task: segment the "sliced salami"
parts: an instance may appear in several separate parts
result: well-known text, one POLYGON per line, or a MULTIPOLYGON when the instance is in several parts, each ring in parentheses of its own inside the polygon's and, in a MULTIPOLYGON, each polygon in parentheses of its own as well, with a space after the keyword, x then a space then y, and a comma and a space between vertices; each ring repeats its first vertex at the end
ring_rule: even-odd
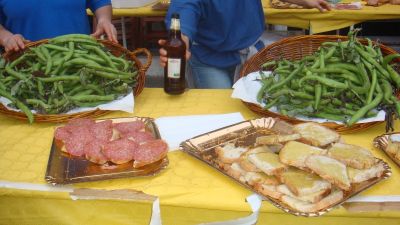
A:
POLYGON ((144 143, 140 145, 134 153, 134 161, 133 166, 134 168, 138 168, 149 164, 158 161, 166 156, 166 155, 168 151, 168 147, 167 143, 160 139, 156 139, 158 140, 152 140, 144 143))
POLYGON ((93 137, 102 142, 105 142, 110 141, 113 135, 113 124, 111 120, 104 120, 106 121, 98 122, 90 126, 90 130, 93 137))
POLYGON ((66 145, 66 151, 72 155, 77 156, 82 156, 84 153, 84 149, 87 143, 88 143, 93 140, 93 138, 89 128, 87 127, 75 127, 75 128, 71 130, 69 138, 63 143, 66 145))
POLYGON ((103 154, 112 162, 116 164, 122 164, 130 161, 133 160, 134 156, 134 152, 136 151, 138 147, 138 143, 134 141, 124 138, 122 139, 116 140, 109 142, 103 146, 103 154))
POLYGON ((55 131, 55 139, 62 141, 64 141, 64 142, 68 139, 70 138, 71 134, 71 133, 68 128, 64 127, 58 127, 55 131))
POLYGON ((134 132, 130 132, 125 134, 124 133, 122 137, 129 138, 127 139, 133 140, 140 144, 141 144, 148 141, 152 140, 156 139, 155 138, 152 133, 151 133, 147 131, 136 131, 134 132))
POLYGON ((85 157, 90 161, 97 164, 103 164, 107 162, 108 160, 108 158, 102 153, 103 143, 97 140, 92 140, 85 145, 84 149, 85 157))
POLYGON ((145 127, 145 126, 144 122, 140 121, 135 121, 131 122, 126 122, 118 123, 114 124, 114 128, 120 132, 122 134, 128 133, 131 132, 143 130, 145 127))
POLYGON ((82 127, 94 125, 96 122, 94 120, 87 118, 76 118, 78 119, 73 119, 69 121, 68 122, 67 126, 84 126, 82 127))

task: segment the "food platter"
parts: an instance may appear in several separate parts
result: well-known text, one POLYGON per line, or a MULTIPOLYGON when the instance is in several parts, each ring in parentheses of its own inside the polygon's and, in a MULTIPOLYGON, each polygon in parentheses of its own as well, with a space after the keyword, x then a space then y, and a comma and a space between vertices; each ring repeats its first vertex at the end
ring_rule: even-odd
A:
POLYGON ((391 176, 391 170, 387 163, 380 159, 374 158, 378 164, 382 165, 382 173, 376 176, 360 182, 351 183, 350 189, 343 192, 342 197, 316 210, 302 211, 291 206, 281 199, 281 193, 278 198, 272 194, 267 194, 259 189, 256 184, 251 183, 242 176, 235 176, 228 168, 232 168, 234 163, 229 165, 220 158, 217 149, 230 143, 241 146, 252 146, 260 136, 276 134, 284 134, 288 124, 280 120, 268 117, 270 118, 264 118, 246 121, 216 130, 187 140, 181 143, 181 148, 187 153, 212 167, 223 174, 233 179, 241 185, 254 192, 260 194, 263 198, 282 210, 288 213, 298 216, 313 217, 322 215, 330 211, 343 203, 348 199, 369 188, 375 184, 391 176))
POLYGON ((400 133, 396 132, 398 133, 390 133, 378 136, 379 137, 374 138, 373 143, 375 147, 386 153, 387 156, 395 163, 400 167, 400 160, 398 160, 392 152, 388 151, 387 152, 388 147, 391 143, 390 142, 390 136, 393 135, 399 135, 400 133))
MULTIPOLYGON (((108 162, 102 165, 91 162, 84 157, 71 156, 71 155, 61 150, 63 145, 54 137, 52 144, 46 172, 45 179, 48 183, 55 185, 62 184, 67 184, 81 182, 95 181, 119 178, 127 178, 147 176, 152 176, 157 174, 167 167, 169 163, 168 157, 166 156, 159 160, 150 164, 137 168, 133 167, 132 161, 120 164, 115 164, 108 162)), ((122 118, 112 119, 113 124, 114 123, 141 121, 145 124, 145 130, 153 135, 155 139, 160 139, 160 135, 157 127, 152 118, 142 117, 132 117, 130 118, 122 118)), ((96 121, 101 123, 101 120, 96 121)))

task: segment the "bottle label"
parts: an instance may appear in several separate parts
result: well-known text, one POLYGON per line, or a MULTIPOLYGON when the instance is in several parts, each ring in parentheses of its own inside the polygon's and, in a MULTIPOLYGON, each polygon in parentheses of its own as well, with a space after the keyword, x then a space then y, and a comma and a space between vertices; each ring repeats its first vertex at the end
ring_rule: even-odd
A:
POLYGON ((171 21, 170 29, 173 30, 180 30, 180 20, 175 18, 172 18, 171 21))
POLYGON ((181 59, 177 58, 168 58, 168 78, 172 78, 179 79, 180 77, 181 59))

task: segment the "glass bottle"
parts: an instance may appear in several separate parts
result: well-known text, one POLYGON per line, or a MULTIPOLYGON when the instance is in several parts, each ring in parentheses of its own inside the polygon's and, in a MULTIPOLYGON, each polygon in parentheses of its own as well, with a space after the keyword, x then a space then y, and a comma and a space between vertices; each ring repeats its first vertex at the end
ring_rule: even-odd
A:
POLYGON ((164 90, 166 93, 175 95, 184 93, 186 84, 185 77, 186 57, 185 59, 186 51, 186 46, 181 36, 180 23, 179 14, 173 13, 171 19, 171 24, 169 33, 169 37, 164 47, 167 52, 167 61, 166 65, 164 69, 164 90))

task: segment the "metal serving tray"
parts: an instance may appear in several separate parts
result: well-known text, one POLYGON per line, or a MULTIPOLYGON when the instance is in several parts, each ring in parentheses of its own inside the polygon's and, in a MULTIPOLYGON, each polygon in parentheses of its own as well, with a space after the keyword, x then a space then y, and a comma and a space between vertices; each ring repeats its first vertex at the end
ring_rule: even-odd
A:
POLYGON ((288 123, 269 117, 268 118, 264 118, 246 121, 200 135, 187 140, 181 143, 181 147, 183 151, 193 156, 227 176, 233 179, 241 185, 258 194, 278 208, 286 212, 297 216, 314 217, 322 215, 345 202, 345 201, 370 187, 382 180, 391 176, 391 170, 387 163, 383 162, 385 170, 383 174, 379 177, 373 178, 364 182, 352 185, 351 191, 344 193, 344 198, 339 202, 334 203, 321 210, 313 212, 302 212, 292 208, 279 200, 258 192, 256 189, 244 182, 234 178, 225 171, 215 152, 215 148, 230 142, 239 143, 240 146, 250 146, 254 144, 256 137, 268 134, 284 134, 288 123))
POLYGON ((389 152, 386 151, 386 148, 388 144, 389 140, 389 136, 393 134, 400 134, 397 132, 393 132, 395 133, 390 133, 378 136, 379 137, 374 138, 373 143, 375 147, 381 150, 386 153, 387 156, 396 164, 400 167, 400 161, 395 158, 394 155, 389 152))
MULTIPOLYGON (((61 144, 53 138, 45 179, 49 183, 54 185, 93 181, 105 180, 119 178, 126 178, 148 176, 155 175, 167 167, 169 163, 167 156, 158 161, 140 168, 133 168, 132 161, 118 165, 104 164, 106 165, 99 165, 91 162, 82 157, 78 157, 72 156, 65 152, 61 151, 62 144, 61 144)), ((146 125, 145 129, 153 134, 155 138, 159 139, 160 135, 157 127, 152 118, 140 117, 132 117, 130 118, 122 118, 110 119, 115 123, 120 122, 143 121, 146 125)))

